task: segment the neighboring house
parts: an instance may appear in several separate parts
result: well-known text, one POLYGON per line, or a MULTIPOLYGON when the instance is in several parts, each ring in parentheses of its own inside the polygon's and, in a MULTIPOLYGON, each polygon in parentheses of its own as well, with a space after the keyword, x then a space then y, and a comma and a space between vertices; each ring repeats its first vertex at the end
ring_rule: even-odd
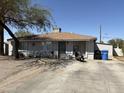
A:
MULTIPOLYGON (((62 31, 58 28, 54 28, 53 32, 45 34, 37 35, 35 35, 23 37, 18 38, 20 42, 19 49, 22 50, 31 51, 29 52, 36 56, 37 55, 44 56, 48 56, 52 55, 55 58, 60 58, 74 56, 75 52, 79 52, 83 55, 84 55, 85 58, 90 59, 94 59, 94 48, 96 40, 96 37, 84 35, 74 34, 75 33, 60 32, 62 31)), ((9 55, 11 56, 13 53, 14 48, 14 44, 12 39, 8 39, 9 49, 9 55)))
POLYGON ((108 51, 108 59, 112 59, 113 57, 113 46, 109 44, 106 44, 96 43, 95 48, 95 59, 101 59, 101 54, 102 56, 101 51, 106 50, 108 51))

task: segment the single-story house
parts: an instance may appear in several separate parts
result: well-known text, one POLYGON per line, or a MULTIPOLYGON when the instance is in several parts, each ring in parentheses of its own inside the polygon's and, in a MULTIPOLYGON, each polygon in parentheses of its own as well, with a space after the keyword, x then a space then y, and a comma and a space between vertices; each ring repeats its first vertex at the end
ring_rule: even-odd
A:
MULTIPOLYGON (((24 50, 29 51, 34 55, 47 56, 51 55, 55 58, 61 58, 63 57, 74 56, 74 53, 79 51, 82 55, 84 55, 85 58, 90 59, 94 59, 94 51, 95 43, 97 38, 92 36, 85 35, 73 34, 75 33, 61 32, 62 31, 58 28, 54 28, 54 30, 52 32, 44 34, 38 35, 34 35, 30 36, 20 37, 18 38, 20 42, 19 49, 20 50, 24 50)), ((13 39, 8 39, 9 50, 9 54, 10 56, 13 55, 14 46, 14 42, 13 39)))

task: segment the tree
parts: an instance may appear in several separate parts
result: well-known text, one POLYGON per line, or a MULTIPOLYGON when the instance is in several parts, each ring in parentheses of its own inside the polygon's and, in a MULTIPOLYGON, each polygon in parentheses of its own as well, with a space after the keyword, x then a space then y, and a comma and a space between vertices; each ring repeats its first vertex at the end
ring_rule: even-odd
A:
POLYGON ((14 33, 16 37, 21 37, 33 35, 34 34, 28 31, 22 30, 20 30, 14 33))
MULTIPOLYGON (((3 50, 4 34, 4 27, 11 26, 17 28, 17 29, 19 28, 23 29, 21 28, 35 28, 40 31, 42 29, 46 30, 46 28, 51 26, 51 20, 50 22, 51 15, 49 11, 45 9, 40 7, 37 5, 33 5, 31 4, 31 0, 1 0, 0 5, 0 24, 1 22, 0 29, 0 55, 3 55, 3 50)), ((8 33, 10 30, 9 28, 8 33)), ((11 36, 13 36, 12 34, 11 36)))
POLYGON ((117 44, 116 39, 112 39, 107 42, 112 45, 113 45, 114 48, 118 47, 117 46, 117 44))
POLYGON ((3 23, 2 22, 0 19, 0 23, 1 27, 5 28, 5 29, 14 40, 15 42, 15 58, 18 59, 19 57, 18 49, 19 47, 19 41, 14 35, 10 29, 3 23))
POLYGON ((120 48, 124 47, 123 46, 123 44, 124 40, 122 39, 118 39, 120 38, 116 39, 112 39, 108 41, 108 43, 113 45, 115 49, 117 46, 120 48))
POLYGON ((122 39, 118 39, 120 38, 116 39, 112 39, 108 41, 108 43, 113 45, 114 48, 118 47, 117 46, 122 49, 122 50, 124 54, 124 40, 122 39))

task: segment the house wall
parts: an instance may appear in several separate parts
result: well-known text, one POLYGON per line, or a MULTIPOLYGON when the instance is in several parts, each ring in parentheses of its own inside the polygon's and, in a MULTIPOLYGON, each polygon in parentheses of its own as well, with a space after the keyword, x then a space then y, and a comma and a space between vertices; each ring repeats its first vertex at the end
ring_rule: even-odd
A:
POLYGON ((8 55, 8 43, 4 43, 4 55, 8 55))
POLYGON ((13 46, 11 41, 9 41, 8 44, 8 55, 11 56, 12 56, 13 46))
POLYGON ((89 59, 94 59, 94 47, 95 41, 87 41, 86 44, 86 58, 89 59))
POLYGON ((86 52, 86 42, 84 41, 76 41, 74 42, 73 43, 73 49, 74 51, 78 51, 82 53, 84 56, 86 52))
MULTIPOLYGON (((58 56, 58 42, 48 42, 38 41, 34 40, 36 41, 20 41, 19 50, 26 50, 31 52, 32 54, 32 56, 37 56, 38 54, 42 54, 40 55, 44 56, 47 55, 45 56, 49 55, 48 56, 52 53, 50 52, 53 52, 55 58, 59 57, 58 56)), ((14 43, 11 43, 14 41, 10 41, 8 42, 9 48, 8 52, 9 51, 8 55, 9 53, 9 56, 12 56, 13 55, 14 43)))
MULTIPOLYGON (((52 52, 53 52, 54 56, 54 58, 58 58, 58 42, 48 42, 38 41, 34 40, 36 41, 20 41, 20 50, 24 50, 33 51, 31 52, 35 55, 39 53, 39 52, 44 55, 46 55, 52 52)), ((72 56, 74 55, 73 50, 74 52, 74 46, 77 45, 79 46, 78 49, 84 56, 85 58, 90 59, 94 59, 94 43, 96 42, 92 41, 84 41, 86 42, 78 41, 69 41, 71 42, 66 42, 66 51, 65 51, 67 55, 71 55, 72 56)), ((13 43, 12 45, 11 41, 9 41, 9 55, 12 55, 12 50, 14 49, 13 47, 13 43)))
POLYGON ((83 55, 85 56, 86 52, 86 42, 82 41, 65 41, 66 45, 66 47, 65 54, 61 53, 63 54, 60 54, 60 58, 67 58, 68 60, 69 56, 71 56, 75 57, 75 55, 74 53, 76 52, 79 52, 83 55))
POLYGON ((90 59, 94 59, 94 41, 76 41, 72 42, 67 42, 66 47, 66 54, 69 55, 74 55, 74 51, 76 48, 77 53, 78 51, 82 53, 82 56, 83 54, 85 58, 90 59))
POLYGON ((25 46, 23 47, 28 47, 24 49, 31 51, 32 51, 36 53, 39 53, 37 52, 41 53, 42 56, 47 56, 51 55, 52 51, 53 53, 55 58, 59 57, 58 56, 58 42, 53 42, 47 41, 49 42, 39 41, 32 41, 28 42, 22 42, 26 44, 24 44, 25 46))
POLYGON ((85 57, 86 53, 86 42, 82 41, 69 41, 71 42, 66 42, 66 54, 69 55, 73 56, 74 55, 74 51, 77 51, 78 53, 78 51, 82 53, 82 55, 84 55, 85 57))
POLYGON ((52 48, 54 52, 54 57, 57 58, 58 58, 58 42, 53 42, 53 47, 52 48))
POLYGON ((104 50, 108 50, 108 58, 111 59, 113 58, 113 46, 112 45, 102 44, 96 44, 95 50, 100 50, 100 51, 104 50))
POLYGON ((86 55, 86 42, 80 42, 80 48, 81 52, 85 57, 86 55))
POLYGON ((71 55, 72 57, 73 53, 73 42, 66 42, 66 53, 67 55, 71 55))

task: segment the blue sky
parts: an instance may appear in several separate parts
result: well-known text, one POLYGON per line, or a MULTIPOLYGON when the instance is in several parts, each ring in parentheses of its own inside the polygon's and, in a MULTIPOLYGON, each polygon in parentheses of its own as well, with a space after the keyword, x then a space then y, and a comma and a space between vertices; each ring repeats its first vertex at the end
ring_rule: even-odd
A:
MULTIPOLYGON (((95 36, 99 39, 99 26, 101 23, 102 29, 102 37, 103 41, 106 41, 112 38, 120 38, 124 39, 124 4, 124 0, 32 0, 33 2, 34 3, 39 4, 44 7, 50 10, 57 26, 61 27, 63 32, 71 32, 81 34, 83 34, 95 36)), ((34 32, 36 32, 35 30, 34 32)))

